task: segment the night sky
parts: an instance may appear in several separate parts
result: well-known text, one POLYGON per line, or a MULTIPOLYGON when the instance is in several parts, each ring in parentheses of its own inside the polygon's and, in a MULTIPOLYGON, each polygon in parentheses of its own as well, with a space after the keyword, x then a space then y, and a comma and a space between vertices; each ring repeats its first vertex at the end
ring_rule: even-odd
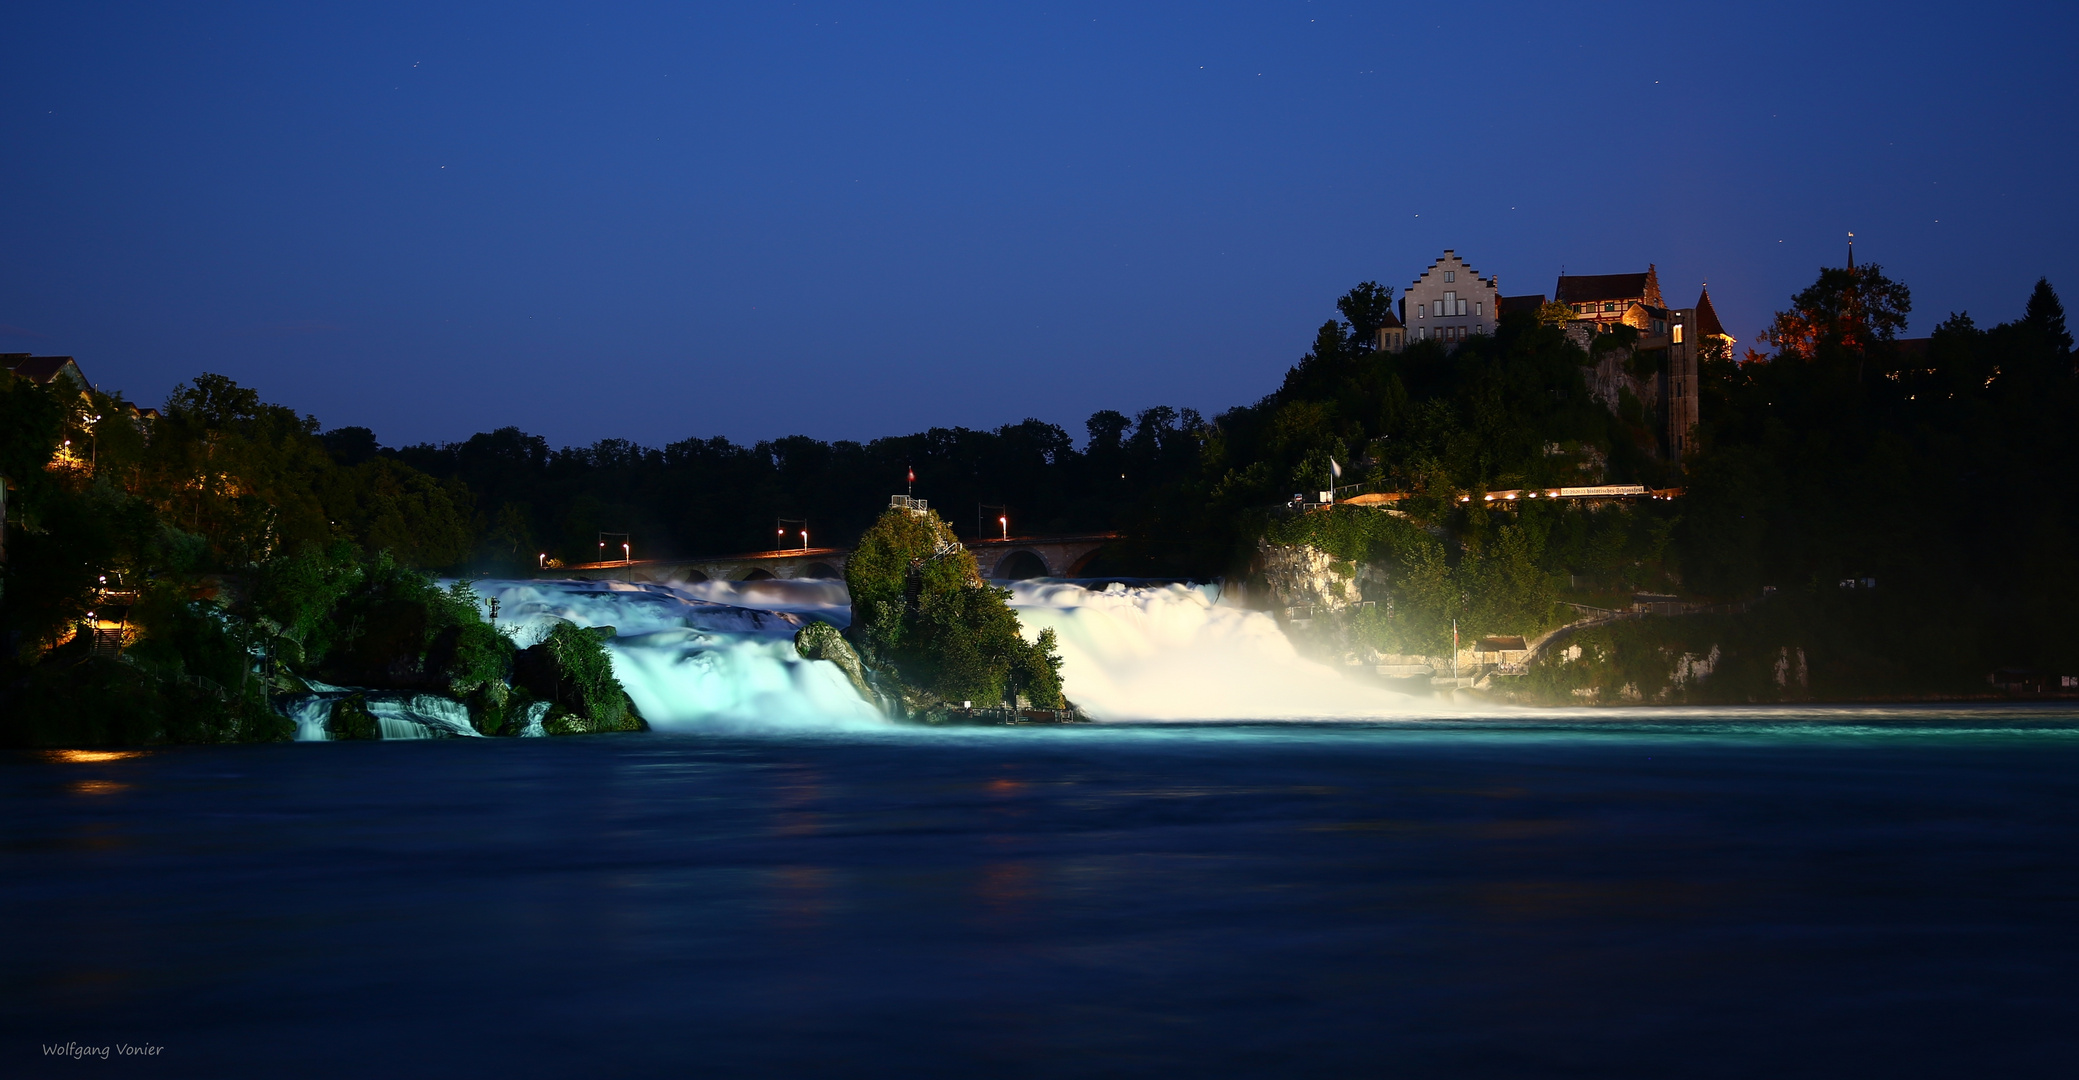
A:
POLYGON ((1555 274, 1658 270, 1670 302, 1687 305, 1705 280, 1730 330, 1745 342, 1847 242, 1914 289, 1913 334, 1964 308, 1985 324, 2015 317, 2039 275, 2078 302, 2079 17, 2072 4, 1375 4, 977 5, 17 4, 0 16, 0 350, 74 354, 94 381, 150 405, 198 371, 220 371, 332 426, 367 425, 392 446, 516 424, 562 445, 620 436, 656 445, 691 436, 857 438, 1042 417, 1080 436, 1090 411, 1168 403, 1215 411, 1272 391, 1342 292, 1365 278, 1402 288, 1447 246, 1514 293, 1551 292, 1555 274))

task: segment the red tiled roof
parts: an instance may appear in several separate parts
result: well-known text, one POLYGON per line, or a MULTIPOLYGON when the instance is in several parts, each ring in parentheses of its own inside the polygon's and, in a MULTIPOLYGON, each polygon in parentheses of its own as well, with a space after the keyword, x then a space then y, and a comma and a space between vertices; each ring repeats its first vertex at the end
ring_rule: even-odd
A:
POLYGON ((1571 303, 1648 298, 1648 280, 1651 272, 1631 274, 1559 276, 1554 298, 1563 303, 1571 303))
POLYGON ((1696 306, 1697 318, 1697 328, 1699 335, 1704 337, 1717 336, 1727 336, 1711 302, 1706 287, 1701 294, 1696 306))

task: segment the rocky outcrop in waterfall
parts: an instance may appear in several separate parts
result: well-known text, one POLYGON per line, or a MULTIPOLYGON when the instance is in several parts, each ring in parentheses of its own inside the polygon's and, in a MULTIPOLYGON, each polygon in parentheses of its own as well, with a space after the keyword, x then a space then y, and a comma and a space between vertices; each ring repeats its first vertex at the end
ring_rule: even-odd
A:
POLYGON ((818 621, 810 623, 797 632, 794 638, 794 645, 799 655, 808 660, 822 660, 832 662, 841 669, 855 690, 869 702, 877 701, 879 696, 870 682, 865 668, 856 652, 837 629, 826 623, 818 621))

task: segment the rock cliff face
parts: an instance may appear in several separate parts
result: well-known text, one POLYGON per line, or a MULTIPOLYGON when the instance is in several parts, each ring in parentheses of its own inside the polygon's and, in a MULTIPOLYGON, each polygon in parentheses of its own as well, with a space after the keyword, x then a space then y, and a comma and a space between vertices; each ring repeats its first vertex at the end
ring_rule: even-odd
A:
MULTIPOLYGON (((1368 588, 1381 592, 1391 576, 1383 566, 1342 560, 1311 545, 1282 545, 1259 539, 1247 596, 1249 605, 1265 609, 1281 624, 1300 651, 1330 665, 1373 668, 1381 677, 1398 678, 1448 676, 1453 666, 1449 656, 1409 655, 1381 652, 1355 633, 1350 620, 1367 601, 1364 595, 1368 588)), ((1469 649, 1461 658, 1461 668, 1470 672, 1476 662, 1469 649)))
POLYGON ((1292 618, 1307 618, 1345 610, 1362 602, 1363 584, 1372 580, 1384 581, 1384 576, 1370 566, 1338 560, 1331 554, 1308 545, 1282 545, 1259 539, 1252 581, 1261 583, 1261 605, 1292 618))

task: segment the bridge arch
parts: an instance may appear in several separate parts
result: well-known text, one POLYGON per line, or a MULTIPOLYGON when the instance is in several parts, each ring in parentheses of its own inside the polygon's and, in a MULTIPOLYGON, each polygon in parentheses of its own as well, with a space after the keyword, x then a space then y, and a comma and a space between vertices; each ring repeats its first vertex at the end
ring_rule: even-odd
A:
POLYGON ((1005 580, 1021 580, 1049 576, 1049 568, 1040 556, 1030 550, 1019 550, 1004 554, 996 563, 993 576, 1005 580))
POLYGON ((675 583, 690 584, 704 583, 710 580, 708 575, 696 569, 687 568, 674 576, 675 583))
POLYGON ((834 567, 827 563, 821 562, 815 562, 803 567, 797 577, 813 579, 835 579, 843 577, 834 567))
POLYGON ((745 582, 769 580, 773 580, 775 575, 768 571, 761 568, 754 568, 737 580, 745 582))

